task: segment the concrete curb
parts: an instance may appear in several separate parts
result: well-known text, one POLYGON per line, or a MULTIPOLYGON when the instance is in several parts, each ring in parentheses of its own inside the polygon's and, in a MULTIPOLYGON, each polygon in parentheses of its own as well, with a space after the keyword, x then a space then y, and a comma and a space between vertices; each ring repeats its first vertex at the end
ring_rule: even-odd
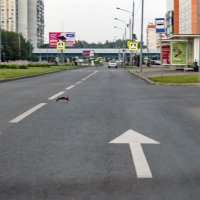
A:
POLYGON ((200 87, 200 83, 163 83, 151 81, 151 80, 145 77, 140 75, 140 72, 136 72, 138 71, 134 72, 132 71, 127 69, 128 72, 142 79, 146 82, 153 85, 157 85, 172 86, 187 86, 200 87))

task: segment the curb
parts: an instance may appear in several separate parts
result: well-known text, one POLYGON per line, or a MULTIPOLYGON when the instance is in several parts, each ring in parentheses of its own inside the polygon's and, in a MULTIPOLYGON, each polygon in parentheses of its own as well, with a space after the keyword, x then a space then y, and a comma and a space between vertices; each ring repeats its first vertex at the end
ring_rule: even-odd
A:
POLYGON ((128 70, 127 70, 128 72, 142 79, 146 82, 153 85, 157 85, 172 86, 187 86, 200 87, 200 83, 164 83, 156 82, 152 81, 147 78, 146 79, 143 75, 142 77, 139 73, 141 72, 135 72, 128 70))

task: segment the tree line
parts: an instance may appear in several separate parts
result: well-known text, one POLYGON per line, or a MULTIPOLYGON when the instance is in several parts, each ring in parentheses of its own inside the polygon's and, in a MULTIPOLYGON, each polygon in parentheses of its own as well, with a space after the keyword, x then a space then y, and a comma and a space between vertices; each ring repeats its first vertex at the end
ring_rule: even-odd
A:
POLYGON ((31 60, 33 59, 32 52, 33 48, 32 44, 28 41, 20 34, 3 30, 1 32, 1 38, 2 42, 1 49, 1 59, 2 61, 17 60, 31 60))

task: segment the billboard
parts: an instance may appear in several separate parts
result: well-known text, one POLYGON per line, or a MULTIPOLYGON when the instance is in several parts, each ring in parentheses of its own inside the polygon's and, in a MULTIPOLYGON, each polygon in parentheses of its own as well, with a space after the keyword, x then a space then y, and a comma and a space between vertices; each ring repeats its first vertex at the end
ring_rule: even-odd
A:
POLYGON ((176 65, 186 65, 187 63, 187 42, 182 41, 179 41, 175 42, 171 42, 171 64, 176 65))
POLYGON ((162 59, 161 62, 163 65, 167 65, 171 64, 170 59, 170 42, 163 42, 165 43, 161 43, 161 56, 162 54, 161 59, 162 59))
POLYGON ((75 46, 76 34, 75 32, 49 32, 49 47, 56 47, 57 43, 60 42, 65 42, 65 46, 68 47, 73 47, 75 46))
POLYGON ((165 19, 163 18, 157 18, 155 19, 156 33, 165 33, 165 19))
POLYGON ((82 56, 85 57, 94 57, 94 50, 83 50, 82 52, 82 56))

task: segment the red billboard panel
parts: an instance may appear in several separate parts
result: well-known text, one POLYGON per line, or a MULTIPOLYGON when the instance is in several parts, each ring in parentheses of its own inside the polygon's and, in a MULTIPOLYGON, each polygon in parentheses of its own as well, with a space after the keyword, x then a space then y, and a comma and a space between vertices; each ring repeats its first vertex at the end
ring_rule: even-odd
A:
POLYGON ((49 47, 56 47, 57 42, 63 42, 64 39, 65 41, 66 47, 74 47, 75 45, 76 34, 73 32, 49 32, 49 47), (59 37, 63 38, 60 41, 59 37))
POLYGON ((163 43, 161 47, 162 55, 162 63, 163 65, 167 65, 171 64, 170 61, 170 43, 163 43))

